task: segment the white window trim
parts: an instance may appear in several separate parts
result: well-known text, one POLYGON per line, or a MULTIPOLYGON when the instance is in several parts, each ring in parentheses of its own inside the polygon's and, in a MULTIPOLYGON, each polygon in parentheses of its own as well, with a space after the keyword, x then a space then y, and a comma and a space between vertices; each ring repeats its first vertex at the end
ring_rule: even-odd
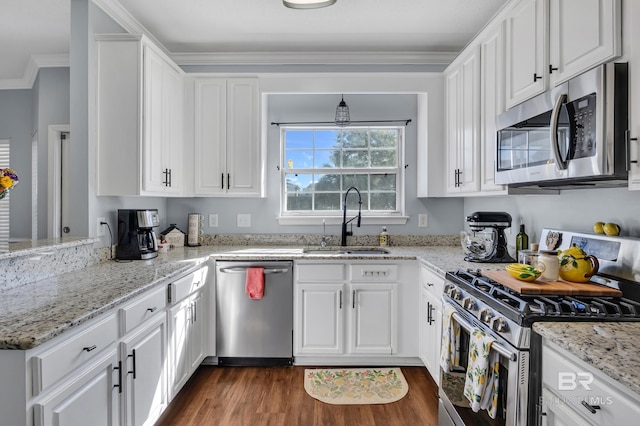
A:
MULTIPOLYGON (((283 142, 285 130, 296 128, 296 126, 287 126, 280 129, 280 177, 279 175, 280 184, 279 194, 280 198, 280 213, 277 218, 279 225, 316 225, 324 223, 329 225, 342 224, 343 216, 341 212, 324 212, 320 211, 314 212, 285 212, 286 197, 284 196, 286 183, 284 178, 285 172, 285 152, 283 142)), ((382 212, 378 211, 368 212, 362 211, 361 222, 362 225, 401 225, 406 224, 410 217, 406 215, 405 204, 405 187, 406 183, 405 168, 405 159, 406 129, 402 128, 401 144, 398 148, 398 172, 399 176, 397 190, 397 194, 398 210, 394 212, 382 212)), ((348 218, 352 212, 351 208, 347 213, 348 218)), ((300 128, 310 128, 307 126, 300 126, 300 128)), ((374 126, 364 126, 367 127, 376 127, 374 126)))

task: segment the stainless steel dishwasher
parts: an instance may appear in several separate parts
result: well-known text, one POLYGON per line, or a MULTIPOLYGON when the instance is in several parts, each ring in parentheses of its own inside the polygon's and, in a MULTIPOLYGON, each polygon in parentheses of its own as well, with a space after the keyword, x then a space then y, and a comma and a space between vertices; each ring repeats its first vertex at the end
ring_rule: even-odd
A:
POLYGON ((216 263, 216 342, 218 365, 291 365, 293 361, 292 351, 293 329, 293 277, 291 261, 222 261, 216 263), (264 267, 264 296, 258 300, 251 299, 245 291, 246 271, 250 267, 264 267))

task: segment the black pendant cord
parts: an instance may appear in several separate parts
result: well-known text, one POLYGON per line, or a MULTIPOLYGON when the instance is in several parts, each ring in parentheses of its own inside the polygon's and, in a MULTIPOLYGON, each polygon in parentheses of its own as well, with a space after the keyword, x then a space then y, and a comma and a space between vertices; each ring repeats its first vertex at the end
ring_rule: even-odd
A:
MULTIPOLYGON (((400 119, 396 120, 378 120, 356 121, 351 121, 346 125, 341 125, 338 127, 348 127, 348 125, 355 124, 383 123, 400 123, 404 122, 406 126, 413 121, 410 119, 400 119)), ((269 124, 278 126, 285 125, 338 125, 334 122, 316 122, 303 121, 299 122, 272 122, 269 124)))

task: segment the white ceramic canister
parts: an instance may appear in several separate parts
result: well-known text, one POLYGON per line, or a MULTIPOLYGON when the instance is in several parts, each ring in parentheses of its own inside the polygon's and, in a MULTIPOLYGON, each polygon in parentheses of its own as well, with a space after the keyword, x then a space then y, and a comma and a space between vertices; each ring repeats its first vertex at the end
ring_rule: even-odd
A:
POLYGON ((559 278, 559 260, 558 255, 556 251, 548 250, 541 250, 538 259, 538 269, 542 272, 539 279, 545 281, 557 281, 559 278))

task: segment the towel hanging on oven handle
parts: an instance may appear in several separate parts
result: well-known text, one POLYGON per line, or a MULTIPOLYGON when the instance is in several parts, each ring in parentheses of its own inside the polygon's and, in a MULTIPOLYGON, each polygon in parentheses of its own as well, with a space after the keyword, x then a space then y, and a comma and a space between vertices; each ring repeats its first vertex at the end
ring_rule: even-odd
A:
MULTIPOLYGON (((512 361, 517 361, 517 354, 509 350, 500 344, 495 342, 491 344, 491 349, 495 349, 496 352, 512 361)), ((468 332, 470 332, 473 330, 473 326, 466 321, 459 313, 455 312, 452 314, 452 318, 463 328, 468 332)))

